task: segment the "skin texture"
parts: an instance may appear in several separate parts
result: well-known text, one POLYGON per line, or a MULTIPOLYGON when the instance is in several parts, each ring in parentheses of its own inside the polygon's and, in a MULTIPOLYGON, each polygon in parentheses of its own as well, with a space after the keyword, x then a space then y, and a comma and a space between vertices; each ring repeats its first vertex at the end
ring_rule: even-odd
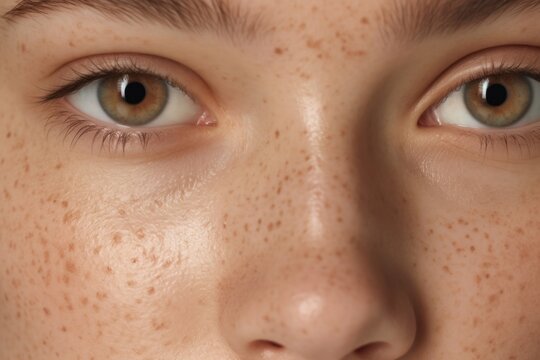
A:
MULTIPOLYGON (((420 115, 455 86, 442 73, 471 54, 490 48, 519 45, 539 46, 537 13, 503 17, 462 31, 411 42, 384 40, 379 28, 384 25, 378 13, 390 0, 292 1, 244 0, 249 11, 260 12, 271 26, 260 40, 230 42, 211 34, 187 34, 163 25, 116 22, 88 10, 68 11, 0 27, 0 323, 0 359, 164 359, 390 360, 473 359, 533 360, 540 358, 540 286, 540 219, 540 144, 532 144, 529 155, 497 146, 482 152, 477 136, 464 136, 455 127, 418 127, 420 115), (187 68, 198 78, 192 82, 203 105, 216 117, 218 127, 177 129, 157 143, 124 155, 92 150, 91 135, 71 147, 59 128, 44 128, 50 109, 33 101, 42 89, 60 83, 65 65, 92 56, 119 53, 148 55, 159 59, 181 81, 188 81, 187 68)), ((16 4, 11 0, 0 0, 2 13, 16 4)))

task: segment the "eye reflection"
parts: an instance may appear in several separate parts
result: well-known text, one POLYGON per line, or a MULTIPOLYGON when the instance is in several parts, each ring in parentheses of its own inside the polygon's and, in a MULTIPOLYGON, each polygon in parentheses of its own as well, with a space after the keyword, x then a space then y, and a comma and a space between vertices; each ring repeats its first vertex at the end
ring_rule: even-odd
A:
POLYGON ((512 74, 495 76, 475 81, 465 85, 464 94, 465 103, 469 111, 474 118, 481 123, 490 127, 506 127, 514 124, 521 120, 530 108, 533 97, 532 87, 526 76, 512 74))
POLYGON ((107 78, 101 81, 98 87, 98 96, 99 102, 104 111, 115 121, 120 124, 128 126, 140 126, 145 125, 155 120, 163 111, 167 105, 169 96, 167 85, 165 81, 154 76, 142 74, 128 74, 107 78))

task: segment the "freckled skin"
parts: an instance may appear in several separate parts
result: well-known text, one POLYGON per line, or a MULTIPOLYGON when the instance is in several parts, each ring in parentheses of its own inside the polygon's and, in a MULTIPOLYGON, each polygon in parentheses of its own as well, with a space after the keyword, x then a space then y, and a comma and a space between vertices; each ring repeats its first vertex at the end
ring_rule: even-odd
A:
MULTIPOLYGON (((234 46, 211 37, 187 36, 158 25, 115 24, 109 19, 64 14, 20 24, 16 31, 0 32, 0 249, 0 360, 25 359, 202 359, 419 360, 492 359, 537 360, 540 353, 540 314, 538 310, 540 267, 540 186, 539 159, 492 164, 452 150, 436 139, 427 142, 416 132, 417 119, 402 102, 411 93, 421 91, 427 66, 413 57, 420 56, 437 75, 450 65, 432 54, 432 46, 383 45, 378 32, 378 9, 392 0, 338 1, 249 0, 243 5, 271 19, 270 40, 234 46), (87 142, 70 147, 59 131, 45 131, 46 111, 31 102, 44 76, 65 63, 94 53, 149 53, 172 59, 199 72, 220 98, 225 109, 210 141, 199 140, 190 148, 155 157, 151 146, 135 158, 92 153, 87 142)), ((524 18, 517 29, 492 25, 480 38, 538 33, 537 20, 524 18)), ((459 48, 464 34, 457 38, 437 39, 438 48, 459 48)), ((14 0, 0 0, 0 11, 14 5, 14 0)))

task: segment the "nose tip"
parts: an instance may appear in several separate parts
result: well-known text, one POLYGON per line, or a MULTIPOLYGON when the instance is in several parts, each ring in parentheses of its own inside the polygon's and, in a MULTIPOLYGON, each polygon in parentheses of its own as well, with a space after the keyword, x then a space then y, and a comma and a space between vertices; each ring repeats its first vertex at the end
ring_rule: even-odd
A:
POLYGON ((288 301, 278 294, 279 301, 272 301, 272 297, 254 299, 247 304, 243 304, 235 316, 234 326, 227 335, 234 350, 241 355, 241 359, 312 360, 393 360, 402 357, 409 351, 415 338, 416 324, 412 306, 407 297, 397 296, 390 301, 379 295, 355 296, 347 296, 334 292, 332 297, 327 295, 331 292, 319 290, 290 293, 288 301))

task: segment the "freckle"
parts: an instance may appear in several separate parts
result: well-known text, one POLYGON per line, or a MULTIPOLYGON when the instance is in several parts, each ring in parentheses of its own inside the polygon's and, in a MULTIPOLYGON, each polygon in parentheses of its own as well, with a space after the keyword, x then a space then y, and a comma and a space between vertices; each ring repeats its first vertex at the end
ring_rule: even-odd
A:
POLYGON ((470 246, 470 251, 473 252, 475 251, 475 247, 474 246, 470 246))
POLYGON ((369 19, 366 17, 362 17, 361 19, 361 23, 365 25, 369 24, 369 19))
POLYGON ((155 288, 153 287, 149 288, 147 291, 148 295, 151 295, 155 293, 155 288))
POLYGON ((67 332, 67 330, 66 326, 62 326, 61 329, 62 332, 67 332))
POLYGON ((118 211, 119 215, 124 216, 126 215, 126 211, 122 209, 119 209, 118 211))
POLYGON ((80 212, 78 211, 69 211, 65 213, 63 220, 64 224, 70 224, 79 219, 80 219, 80 212))
POLYGON ((96 255, 97 255, 101 252, 102 246, 100 245, 98 246, 93 249, 93 254, 96 255))
POLYGON ((452 274, 448 266, 443 266, 443 269, 446 273, 451 274, 452 274))
POLYGON ((280 131, 278 130, 276 130, 274 134, 276 139, 278 139, 280 136, 280 131))
POLYGON ((145 238, 145 234, 144 229, 141 228, 137 230, 136 233, 137 238, 141 240, 145 238))
POLYGON ((102 301, 108 297, 107 293, 103 292, 97 292, 96 294, 96 298, 100 301, 102 301))
POLYGON ((7 132, 6 137, 8 139, 10 139, 12 137, 12 133, 11 132, 7 132))
POLYGON ((88 303, 88 298, 86 297, 84 297, 80 299, 81 304, 84 306, 86 306, 88 303))
POLYGON ((112 268, 110 266, 106 266, 105 270, 104 271, 106 274, 111 275, 113 272, 112 268))
POLYGON ((137 284, 137 282, 133 280, 129 280, 126 282, 127 286, 132 288, 136 286, 137 284))
POLYGON ((285 51, 285 49, 278 47, 277 46, 274 50, 274 53, 278 55, 282 55, 285 51))
POLYGON ((311 39, 311 38, 306 41, 306 46, 311 49, 320 49, 322 42, 322 40, 321 39, 317 40, 311 39))
POLYGON ((44 307, 43 310, 43 311, 46 316, 50 316, 50 310, 48 308, 44 307))
POLYGON ((76 265, 71 261, 67 260, 69 261, 66 261, 65 266, 66 271, 68 271, 70 273, 75 273, 77 269, 76 270, 76 265))
POLYGON ((164 322, 158 322, 157 320, 153 319, 152 320, 152 325, 154 329, 154 330, 158 331, 164 329, 166 326, 164 322))
POLYGON ((62 163, 58 163, 55 167, 56 170, 60 170, 63 166, 63 164, 62 163))
POLYGON ((122 235, 119 233, 115 233, 113 236, 112 241, 113 245, 118 245, 122 243, 122 235))

